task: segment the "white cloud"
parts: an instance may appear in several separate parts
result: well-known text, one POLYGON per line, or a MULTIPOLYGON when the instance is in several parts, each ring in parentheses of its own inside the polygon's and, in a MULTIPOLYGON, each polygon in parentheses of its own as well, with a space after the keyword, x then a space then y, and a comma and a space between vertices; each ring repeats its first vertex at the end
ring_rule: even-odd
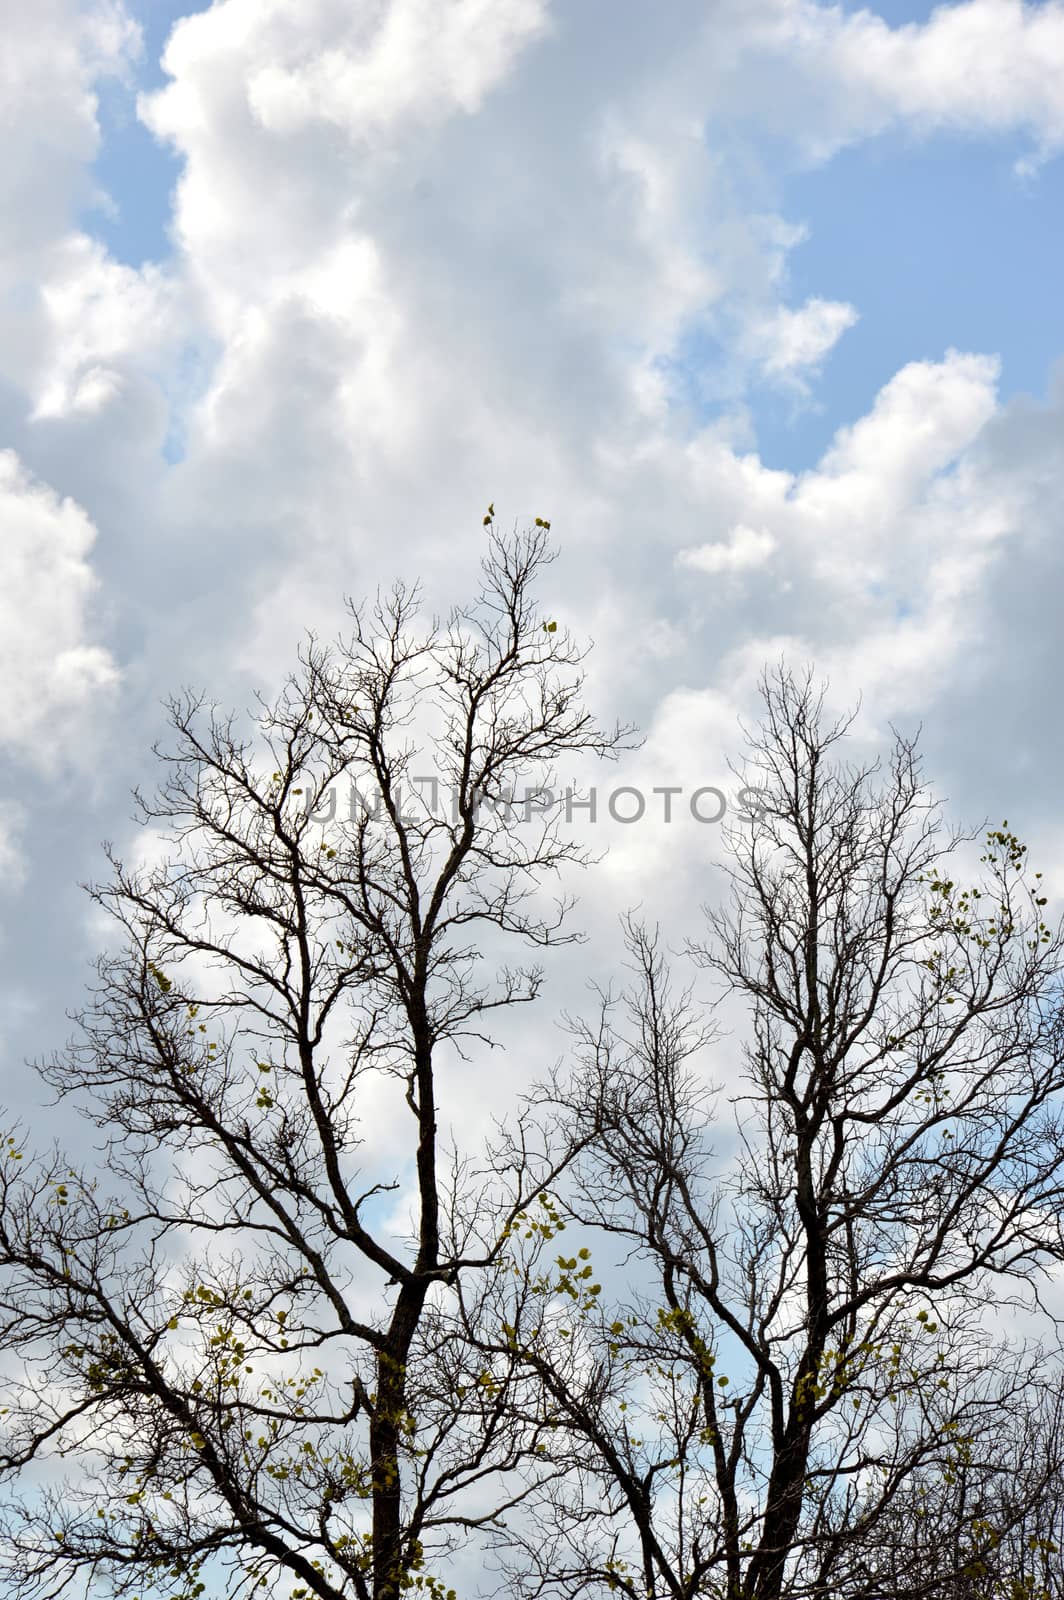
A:
MULTIPOLYGON (((943 128, 979 135, 1025 132, 1034 140, 1037 151, 1044 156, 1064 145, 1064 4, 1059 0, 971 0, 936 6, 927 22, 891 27, 871 6, 847 15, 839 5, 817 5, 814 0, 753 0, 746 8, 747 22, 738 28, 737 51, 748 56, 751 69, 759 57, 774 61, 753 106, 754 115, 788 132, 813 158, 825 159, 843 145, 901 123, 921 133, 943 128)), ((741 87, 743 74, 735 73, 728 101, 741 87)))
MULTIPOLYGON (((710 431, 687 443, 662 435, 635 460, 611 459, 614 501, 625 506, 627 526, 642 528, 647 554, 629 581, 630 604, 616 590, 610 603, 581 608, 580 623, 596 637, 603 659, 591 662, 595 683, 614 688, 619 709, 639 702, 639 687, 654 659, 642 648, 632 657, 633 615, 639 618, 637 637, 667 621, 672 645, 653 679, 663 687, 683 674, 689 684, 724 694, 734 713, 754 713, 759 667, 782 656, 827 671, 848 700, 863 690, 879 728, 891 719, 939 715, 969 675, 972 653, 1000 647, 986 615, 1007 554, 1030 515, 1030 489, 983 464, 984 439, 998 417, 995 359, 950 351, 941 362, 911 363, 886 384, 866 416, 841 429, 819 463, 800 475, 772 471, 753 454, 740 457, 710 431), (720 532, 696 546, 679 534, 710 520, 720 532), (742 575, 746 592, 741 604, 728 576, 742 575), (667 577, 661 557, 671 555, 667 577)), ((674 730, 670 738, 683 752, 697 751, 702 737, 695 726, 685 738, 674 730)), ((653 730, 665 700, 650 692, 642 714, 653 730)))
POLYGON ((103 79, 128 79, 142 47, 141 30, 119 0, 43 0, 38 6, 9 8, 4 20, 4 47, 0 61, 0 128, 5 152, 0 168, 0 214, 4 218, 0 263, 0 378, 29 396, 28 412, 53 417, 70 411, 97 412, 127 385, 126 358, 136 362, 155 348, 167 319, 162 275, 150 268, 140 275, 110 260, 102 247, 73 226, 78 213, 111 204, 98 190, 91 168, 100 146, 97 91, 103 79))
POLYGON ((739 523, 732 530, 725 542, 711 543, 680 551, 678 559, 683 564, 709 574, 736 573, 763 566, 768 561, 776 547, 776 541, 767 530, 751 528, 739 523))
POLYGON ((84 69, 94 77, 112 75, 130 81, 134 62, 142 55, 143 39, 141 25, 129 14, 124 0, 90 0, 78 10, 75 29, 80 45, 80 59, 84 69))
MULTIPOLYGON (((790 0, 729 8, 709 24, 693 6, 640 23, 594 78, 558 71, 563 51, 580 47, 578 19, 526 0, 490 7, 487 25, 479 0, 449 8, 447 28, 428 29, 424 0, 396 0, 389 6, 316 0, 295 16, 284 4, 227 0, 178 24, 165 54, 170 86, 141 100, 142 116, 185 159, 174 216, 185 275, 221 353, 189 450, 211 474, 210 505, 218 505, 223 447, 248 494, 247 461, 263 458, 246 506, 288 504, 339 496, 449 434, 508 429, 519 457, 522 431, 551 432, 554 390, 586 413, 569 431, 577 450, 581 423, 598 428, 609 448, 642 449, 655 427, 668 426, 691 385, 701 405, 734 406, 754 376, 806 394, 827 354, 858 314, 846 301, 814 296, 797 308, 786 304, 786 257, 806 231, 742 189, 713 129, 741 101, 749 117, 771 126, 782 106, 796 150, 811 130, 832 145, 873 132, 894 114, 877 90, 871 120, 852 111, 853 39, 895 38, 879 19, 790 0), (768 54, 778 77, 758 78, 768 54), (529 313, 512 315, 525 294, 529 313)), ((938 59, 931 25, 899 31, 913 60, 938 59)), ((104 379, 94 372, 66 403, 100 404, 104 379)), ((1022 18, 1016 48, 1027 48, 1030 19, 1022 18)))
MULTIPOLYGON (((841 428, 817 469, 802 475, 793 497, 798 522, 815 548, 817 570, 852 592, 891 573, 902 576, 913 571, 913 557, 919 558, 927 528, 914 525, 911 510, 930 482, 960 456, 994 414, 999 363, 995 358, 950 351, 941 362, 914 362, 901 369, 880 392, 871 411, 854 425, 841 428)), ((946 538, 966 538, 966 530, 942 530, 946 538)))
POLYGON ((4 12, 4 48, 0 58, 0 129, 4 144, 4 159, 0 166, 0 214, 4 219, 4 249, 0 258, 0 288, 33 269, 33 251, 52 240, 66 225, 72 205, 89 200, 93 183, 87 170, 99 144, 94 85, 102 77, 126 74, 140 47, 140 32, 119 0, 99 0, 80 5, 74 0, 40 0, 32 6, 9 6, 4 12))
POLYGON ((869 11, 860 12, 838 31, 831 54, 841 78, 868 99, 879 102, 899 117, 927 126, 952 126, 975 131, 1031 130, 1047 147, 1064 142, 1064 6, 1057 0, 968 0, 966 4, 937 6, 926 24, 891 29, 869 11))
MULTIPOLYGON (((855 315, 844 282, 801 303, 788 286, 787 261, 808 230, 779 212, 778 181, 762 167, 762 135, 774 135, 780 171, 891 127, 1022 133, 1048 148, 1062 89, 1051 65, 1063 7, 962 3, 906 29, 808 0, 562 6, 505 0, 429 8, 426 0, 222 0, 178 24, 166 56, 169 86, 141 100, 145 120, 181 157, 172 263, 133 273, 70 227, 97 143, 92 63, 125 57, 69 30, 74 5, 48 0, 17 34, 11 81, 27 120, 0 186, 31 170, 10 222, 17 246, 0 347, 19 455, 72 500, 61 500, 7 456, 4 511, 14 647, 0 737, 21 754, 45 746, 106 699, 116 668, 91 620, 93 524, 106 530, 107 607, 131 640, 130 695, 140 695, 138 739, 162 692, 187 680, 240 704, 248 686, 274 687, 304 626, 338 627, 343 593, 365 596, 397 573, 425 578, 430 605, 463 598, 476 581, 482 507, 493 497, 505 519, 550 515, 564 554, 544 585, 544 604, 594 641, 588 693, 605 714, 637 718, 652 735, 640 774, 649 781, 718 781, 765 658, 814 659, 849 698, 864 688, 870 721, 921 716, 946 729, 974 679, 1031 659, 1015 551, 1023 538, 1045 608, 1060 576, 1051 551, 1062 409, 1054 402, 1007 429, 994 358, 967 352, 908 364, 852 413, 821 460, 794 474, 761 459, 743 409, 751 385, 806 386, 855 315), (189 410, 185 460, 166 464, 152 406, 164 390, 189 410), (195 381, 179 379, 179 350, 199 352, 195 381)), ((719 838, 617 827, 617 854, 583 893, 669 907, 687 900, 719 838)), ((1023 726, 1035 762, 1037 692, 1017 668, 1008 702, 986 676, 984 717, 1023 726)))
MULTIPOLYGON (((391 5, 318 3, 308 9, 302 40, 283 27, 264 40, 267 55, 280 42, 280 55, 253 70, 248 81, 248 101, 255 116, 271 131, 288 133, 317 121, 331 122, 358 138, 406 119, 435 123, 456 111, 476 113, 488 93, 505 77, 519 51, 547 27, 546 0, 455 0, 442 10, 434 0, 395 0, 391 5), (324 33, 329 43, 308 50, 304 41, 324 33)), ((262 6, 246 7, 260 27, 262 6)))
POLYGON ((442 10, 428 0, 357 0, 310 0, 295 13, 285 0, 227 0, 182 20, 172 33, 163 62, 174 81, 140 101, 140 115, 157 136, 172 142, 187 160, 177 197, 175 226, 217 311, 233 313, 261 280, 303 268, 321 247, 336 247, 360 208, 360 183, 385 175, 353 170, 347 149, 334 135, 427 134, 454 115, 472 116, 506 77, 523 50, 548 27, 544 0, 457 0, 442 10))
POLYGON ((116 685, 119 673, 109 650, 90 641, 90 606, 96 583, 87 559, 97 534, 84 509, 33 479, 10 449, 0 452, 0 684, 0 743, 34 765, 51 767, 74 729, 116 685))
POLYGON ((745 332, 743 342, 767 378, 780 380, 805 388, 806 375, 816 371, 843 333, 858 321, 858 312, 851 304, 813 297, 796 310, 781 306, 761 321, 754 321, 745 332))
POLYGON ((36 371, 24 371, 24 380, 35 396, 33 418, 56 418, 71 412, 95 413, 122 392, 131 370, 157 365, 160 352, 175 341, 176 286, 170 277, 150 262, 138 271, 111 259, 100 243, 80 233, 70 233, 50 250, 40 296, 42 330, 36 371))

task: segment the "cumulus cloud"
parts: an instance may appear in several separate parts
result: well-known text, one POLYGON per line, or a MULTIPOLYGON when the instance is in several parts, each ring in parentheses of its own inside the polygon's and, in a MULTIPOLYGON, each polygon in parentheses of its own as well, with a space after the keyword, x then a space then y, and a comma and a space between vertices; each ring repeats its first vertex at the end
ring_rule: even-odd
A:
POLYGON ((975 438, 994 413, 999 363, 996 358, 950 351, 941 362, 909 362, 882 388, 870 412, 854 424, 841 428, 817 469, 801 476, 792 498, 798 522, 816 544, 819 570, 844 583, 846 571, 859 583, 881 578, 887 571, 904 572, 919 536, 907 523, 906 512, 936 474, 948 467, 975 438), (853 560, 859 549, 863 561, 853 560))
POLYGON ((33 479, 10 449, 0 452, 0 683, 0 743, 32 764, 47 768, 54 764, 75 724, 115 687, 119 673, 110 652, 91 638, 90 606, 96 583, 88 559, 97 532, 83 509, 68 498, 60 499, 49 487, 33 479))
MULTIPOLYGON (((334 2, 310 7, 310 34, 333 22, 328 47, 307 52, 305 44, 291 33, 280 8, 272 8, 282 27, 263 41, 266 53, 280 42, 279 56, 254 70, 248 82, 248 99, 253 113, 271 130, 287 133, 318 120, 333 123, 358 137, 408 118, 435 123, 456 108, 468 114, 478 110, 486 94, 504 77, 520 48, 547 28, 546 0, 457 0, 443 10, 431 0, 395 0, 388 8, 363 4, 337 6, 334 2)), ((261 29, 262 6, 245 8, 261 29)))
MULTIPOLYGON (((690 5, 633 24, 601 57, 597 92, 563 64, 598 39, 594 16, 563 15, 526 0, 491 8, 488 27, 477 3, 454 6, 430 35, 422 1, 353 6, 317 0, 294 19, 287 6, 227 0, 178 24, 164 57, 171 84, 140 101, 143 119, 183 157, 174 223, 183 265, 220 356, 189 430, 190 457, 209 487, 208 514, 230 492, 247 515, 312 503, 318 525, 347 516, 369 474, 381 488, 410 458, 470 461, 466 441, 507 434, 498 458, 512 476, 534 438, 543 457, 646 449, 693 389, 700 405, 737 406, 753 378, 809 395, 825 358, 859 313, 845 301, 816 296, 796 307, 788 303, 785 259, 806 230, 737 187, 738 176, 714 131, 742 104, 748 117, 770 127, 783 106, 792 147, 830 124, 830 148, 885 126, 887 100, 876 90, 876 116, 853 119, 855 40, 886 38, 934 75, 939 23, 892 31, 868 12, 851 16, 801 0, 760 0, 707 19, 690 5), (567 427, 557 430, 554 394, 566 390, 567 427)), ((88 370, 82 406, 103 403, 108 371, 88 370)), ((1031 20, 1025 12, 1005 41, 1012 51, 1029 49, 1031 20)), ((976 15, 983 0, 953 9, 976 15)))
MULTIPOLYGON (((972 131, 1000 131, 1017 128, 1031 132, 1044 148, 1057 148, 1064 140, 1064 6, 1057 0, 968 0, 968 4, 936 6, 927 23, 892 29, 870 11, 862 11, 840 28, 828 49, 840 78, 857 89, 866 105, 877 103, 896 116, 926 127, 953 126, 972 131)), ((805 5, 805 22, 817 23, 805 5)))
POLYGON ((752 322, 744 334, 743 341, 748 351, 758 362, 765 377, 782 381, 806 391, 808 374, 815 373, 843 333, 858 321, 858 312, 851 304, 814 297, 797 309, 781 306, 763 320, 752 322))
POLYGON ((776 541, 767 530, 751 528, 739 523, 724 542, 712 543, 681 551, 678 558, 682 564, 708 574, 741 572, 762 566, 768 561, 776 547, 776 541))
POLYGON ((883 388, 867 416, 840 430, 817 466, 793 477, 768 473, 750 460, 745 497, 762 511, 756 533, 740 524, 726 542, 685 551, 683 564, 712 576, 740 569, 753 572, 771 557, 771 590, 759 590, 759 626, 746 619, 747 635, 739 647, 747 682, 750 662, 779 655, 781 634, 798 656, 816 660, 844 684, 864 687, 886 716, 925 706, 946 691, 980 625, 974 603, 1021 521, 1021 508, 1013 489, 977 470, 972 454, 996 412, 997 361, 987 357, 950 351, 940 363, 909 363, 883 388))
POLYGON ((155 362, 171 325, 172 284, 154 267, 138 273, 118 263, 77 224, 82 214, 109 204, 92 175, 92 163, 100 151, 99 92, 106 80, 130 80, 142 48, 141 30, 121 0, 42 0, 42 5, 15 9, 5 20, 3 59, 0 63, 0 124, 6 157, 0 167, 0 215, 4 220, 0 263, 0 384, 25 397, 27 418, 99 413, 134 384, 133 373, 155 362))
POLYGON ((32 418, 57 418, 69 412, 95 413, 123 391, 131 369, 149 368, 174 336, 175 285, 161 269, 149 263, 137 271, 110 258, 99 242, 79 232, 69 234, 55 245, 40 294, 42 329, 36 372, 24 371, 24 380, 35 396, 32 418))
MULTIPOLYGON (((1063 76, 1052 71, 1064 7, 966 0, 907 27, 809 0, 548 5, 545 0, 372 0, 221 0, 178 23, 164 56, 168 85, 139 99, 144 123, 180 157, 169 263, 135 273, 70 224, 99 138, 92 89, 100 70, 123 70, 135 43, 118 6, 102 9, 98 38, 72 27, 73 1, 48 0, 5 47, 24 120, 0 185, 33 174, 8 207, 16 250, 0 345, 0 370, 19 455, 3 457, 8 673, 0 736, 18 754, 42 749, 112 692, 117 667, 92 620, 95 568, 129 643, 141 738, 165 689, 188 681, 235 702, 276 685, 305 626, 340 626, 344 592, 361 598, 398 573, 425 578, 429 607, 463 598, 476 582, 482 508, 493 498, 506 520, 549 515, 564 552, 545 583, 544 604, 594 643, 588 692, 603 714, 637 719, 650 735, 637 780, 717 783, 736 747, 735 714, 754 710, 758 669, 781 654, 828 669, 847 698, 864 688, 869 727, 923 715, 946 726, 987 661, 1003 672, 1002 608, 1014 630, 1023 598, 1011 553, 1022 547, 1046 607, 1060 572, 1050 530, 1063 493, 1057 400, 1009 428, 992 356, 932 349, 852 405, 823 457, 786 472, 758 454, 749 398, 765 385, 813 396, 822 365, 859 313, 840 283, 803 301, 788 286, 788 261, 808 229, 782 213, 763 145, 784 171, 891 128, 1025 134, 1037 153, 1054 147, 1063 76), (177 413, 186 446, 179 465, 164 460, 153 404, 177 413)), ((720 841, 712 832, 616 827, 615 852, 591 892, 596 926, 640 893, 670 914, 720 841)), ((1009 695, 1040 703, 1018 667, 1009 695)), ((986 676, 984 719, 1000 701, 986 676)))
MULTIPOLYGON (((936 5, 927 21, 893 27, 869 6, 848 15, 838 5, 824 6, 813 0, 753 0, 733 39, 735 54, 768 69, 752 112, 764 122, 787 127, 809 156, 822 161, 843 145, 900 124, 923 133, 944 128, 981 136, 1020 131, 1030 136, 1036 155, 1046 156, 1064 145, 1064 4, 1059 0, 972 0, 936 5)), ((734 110, 743 73, 735 71, 726 99, 734 110)))
MULTIPOLYGON (((753 453, 740 456, 709 429, 689 442, 662 436, 636 460, 614 460, 613 496, 627 511, 628 525, 645 527, 645 557, 615 590, 610 603, 590 598, 575 605, 579 621, 598 641, 591 667, 595 688, 613 695, 618 710, 637 708, 654 749, 660 748, 659 725, 667 704, 668 743, 690 770, 700 765, 705 742, 702 696, 709 695, 717 729, 727 707, 735 751, 738 715, 757 717, 757 680, 763 664, 784 658, 801 667, 809 664, 833 680, 843 704, 864 693, 868 731, 889 736, 889 722, 937 721, 947 744, 951 705, 972 681, 972 661, 993 659, 1004 643, 994 625, 995 595, 1038 500, 1034 478, 990 463, 987 441, 1003 416, 996 395, 998 363, 984 356, 950 351, 940 362, 912 362, 887 383, 863 418, 840 429, 818 463, 800 474, 772 470, 753 453), (695 545, 677 534, 709 521, 715 536, 695 545), (643 644, 667 624, 670 649, 658 654, 643 644)), ((1045 474, 1053 450, 1047 429, 1038 471, 1045 474)))
POLYGON ((75 0, 40 0, 39 5, 6 8, 4 19, 4 50, 0 62, 0 126, 6 157, 0 167, 0 212, 4 219, 4 249, 0 258, 0 282, 12 283, 16 274, 32 270, 32 252, 55 237, 67 224, 72 205, 90 200, 94 188, 88 167, 100 144, 95 86, 102 77, 127 75, 141 47, 140 31, 120 0, 98 0, 81 5, 75 0))

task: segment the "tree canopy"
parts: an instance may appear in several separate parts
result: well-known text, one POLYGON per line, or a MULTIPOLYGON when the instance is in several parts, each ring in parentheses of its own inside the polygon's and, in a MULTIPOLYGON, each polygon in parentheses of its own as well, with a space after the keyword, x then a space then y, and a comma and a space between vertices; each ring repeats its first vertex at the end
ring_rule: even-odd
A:
POLYGON ((667 929, 627 918, 628 982, 602 988, 553 1076, 516 1059, 511 1080, 535 1086, 487 1141, 465 1135, 441 1063, 490 1051, 492 1018, 537 999, 543 971, 506 955, 574 940, 569 901, 543 885, 589 857, 550 805, 530 804, 563 756, 616 754, 631 730, 601 727, 583 703, 582 648, 537 604, 549 524, 500 537, 489 507, 483 586, 471 605, 428 625, 405 587, 352 614, 351 636, 327 647, 311 637, 285 690, 247 726, 196 697, 174 699, 159 791, 139 801, 148 846, 91 892, 115 926, 70 1048, 40 1067, 45 1081, 90 1114, 101 1148, 82 1157, 33 1154, 13 1128, 0 1155, 0 1337, 5 1353, 0 1561, 8 1594, 363 1600, 450 1594, 454 1562, 478 1561, 478 1592, 646 1600, 1058 1600, 1064 1470, 1060 1354, 1039 1291, 1064 1258, 1061 939, 1023 845, 1005 823, 981 847, 945 829, 909 741, 898 737, 881 766, 846 761, 850 720, 832 718, 812 678, 769 672, 743 775, 762 803, 725 835, 732 898, 709 910, 705 941, 669 954, 667 929), (718 1068, 733 1053, 725 1016, 744 1043, 724 1111, 718 1068))

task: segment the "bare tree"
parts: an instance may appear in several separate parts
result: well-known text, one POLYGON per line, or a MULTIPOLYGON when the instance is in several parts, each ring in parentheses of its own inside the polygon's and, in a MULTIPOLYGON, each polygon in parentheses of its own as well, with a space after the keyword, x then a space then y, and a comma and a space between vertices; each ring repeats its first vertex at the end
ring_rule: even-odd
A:
POLYGON ((982 1434, 959 1440, 945 1469, 932 1470, 929 1462, 903 1483, 861 1540, 836 1539, 823 1562, 825 1577, 839 1594, 872 1592, 887 1597, 942 1595, 951 1600, 1058 1600, 1064 1589, 1061 1551, 1064 1547, 1064 1401, 1058 1369, 1033 1373, 1018 1366, 1028 1383, 991 1398, 997 1401, 982 1434))
POLYGON ((510 1225, 555 1175, 548 1157, 529 1144, 491 1173, 474 1147, 446 1156, 439 1118, 461 1114, 440 1083, 441 1063, 486 1044, 492 1013, 532 1001, 541 986, 538 966, 480 974, 486 947, 509 935, 536 947, 568 940, 563 898, 545 914, 535 893, 542 878, 584 857, 543 798, 521 801, 520 786, 545 783, 562 755, 612 752, 625 734, 600 730, 581 702, 581 650, 536 607, 532 585, 549 559, 545 524, 503 539, 487 518, 490 547, 476 604, 416 633, 417 593, 400 588, 354 619, 351 638, 331 649, 310 640, 297 674, 248 735, 193 696, 171 704, 176 740, 159 795, 140 804, 164 859, 133 869, 112 856, 113 880, 92 892, 118 932, 71 1048, 42 1071, 61 1095, 83 1100, 104 1136, 100 1160, 32 1159, 13 1130, 0 1159, 0 1335, 8 1360, 0 1467, 12 1485, 3 1519, 5 1594, 51 1596, 100 1580, 115 1594, 234 1595, 289 1579, 291 1596, 392 1600, 404 1589, 444 1594, 433 1564, 538 1481, 516 1467, 543 1459, 535 1431, 516 1429, 454 1330, 453 1288, 478 1274, 495 1277, 510 1225))
POLYGON ((657 934, 631 920, 626 933, 636 980, 624 995, 604 994, 596 1021, 577 1025, 579 1066, 545 1091, 552 1115, 578 1152, 564 1211, 589 1229, 583 1251, 557 1256, 538 1297, 516 1296, 496 1357, 518 1350, 543 1397, 524 1422, 549 1426, 558 1472, 537 1496, 535 1516, 509 1530, 512 1588, 533 1595, 715 1596, 723 1600, 903 1600, 926 1595, 1002 1600, 1061 1592, 1054 1558, 1062 1453, 1057 1346, 1034 1341, 1042 1279, 1064 1256, 1064 1066, 1059 1005, 1062 935, 1045 921, 1046 896, 1008 825, 990 832, 972 883, 961 881, 966 840, 944 833, 908 741, 898 738, 886 771, 841 760, 849 722, 828 719, 821 693, 782 670, 764 680, 765 717, 746 778, 765 798, 762 818, 730 836, 731 903, 710 915, 710 940, 691 953, 748 1020, 734 1127, 716 1122, 703 1064, 714 1018, 672 984, 657 934), (624 1303, 601 1288, 629 1262, 624 1303))

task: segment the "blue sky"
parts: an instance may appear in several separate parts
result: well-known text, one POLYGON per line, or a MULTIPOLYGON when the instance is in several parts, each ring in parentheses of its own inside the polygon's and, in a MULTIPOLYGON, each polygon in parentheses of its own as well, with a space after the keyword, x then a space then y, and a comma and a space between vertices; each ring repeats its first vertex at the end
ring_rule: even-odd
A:
POLYGON ((1018 178, 1014 166, 1024 149, 1021 139, 1007 143, 946 135, 920 142, 897 134, 841 153, 827 166, 788 176, 782 185, 782 209, 788 217, 807 223, 810 235, 790 256, 789 285, 796 300, 816 293, 853 302, 861 315, 828 359, 812 408, 795 416, 792 405, 761 401, 756 408, 759 443, 772 463, 799 469, 818 456, 841 421, 861 413, 893 372, 908 360, 939 360, 948 348, 990 350, 1002 357, 1001 395, 1045 395, 1051 366, 1064 350, 1064 302, 1058 288, 1064 280, 1064 162, 1052 160, 1030 178, 1018 178))
POLYGON ((87 231, 102 241, 115 259, 137 268, 147 261, 164 259, 171 253, 167 230, 170 214, 170 193, 180 173, 180 158, 163 148, 135 117, 135 92, 121 84, 107 84, 100 93, 100 124, 104 142, 93 166, 93 175, 112 203, 114 210, 98 205, 86 208, 80 220, 87 231))
POLYGON ((166 81, 160 58, 175 21, 209 6, 192 4, 190 0, 141 0, 127 9, 142 30, 143 48, 123 79, 106 80, 98 87, 101 146, 93 167, 93 176, 112 201, 116 212, 113 216, 98 207, 85 211, 81 224, 104 242, 115 258, 137 268, 148 260, 162 260, 170 254, 168 231, 172 190, 181 170, 180 156, 155 138, 136 116, 137 93, 158 88, 166 81))

